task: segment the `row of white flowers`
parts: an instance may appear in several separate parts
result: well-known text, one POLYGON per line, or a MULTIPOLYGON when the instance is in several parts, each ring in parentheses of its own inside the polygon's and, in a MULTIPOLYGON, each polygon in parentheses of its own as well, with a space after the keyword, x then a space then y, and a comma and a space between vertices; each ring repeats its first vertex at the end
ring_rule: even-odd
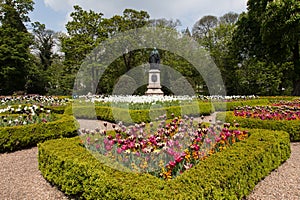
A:
POLYGON ((65 105, 71 100, 67 98, 60 98, 53 96, 48 96, 34 95, 32 96, 8 96, 0 97, 0 105, 5 105, 24 104, 30 104, 37 103, 45 105, 43 106, 60 105, 65 105))
POLYGON ((13 113, 23 114, 25 113, 33 115, 35 115, 37 111, 39 111, 48 113, 52 112, 49 109, 45 111, 43 107, 37 106, 38 105, 26 106, 22 107, 22 105, 18 105, 17 107, 8 106, 4 108, 0 109, 0 114, 3 113, 8 113, 6 112, 13 113))
MULTIPOLYGON (((123 96, 117 96, 113 95, 109 96, 93 95, 88 95, 84 96, 80 96, 79 99, 83 99, 87 102, 93 102, 91 103, 99 102, 120 103, 151 103, 162 102, 183 101, 191 101, 197 99, 197 97, 193 96, 160 96, 156 95, 150 96, 135 96, 131 95, 123 96)), ((245 96, 241 95, 227 96, 215 95, 213 96, 202 96, 198 97, 199 99, 206 100, 234 100, 253 99, 258 98, 258 96, 253 95, 245 96)))
POLYGON ((196 98, 197 97, 183 96, 161 96, 157 95, 147 96, 135 96, 131 95, 125 96, 118 96, 114 95, 108 96, 94 95, 90 96, 82 96, 78 97, 81 99, 85 99, 85 101, 89 101, 93 103, 100 102, 119 103, 150 103, 163 102, 182 101, 190 101, 196 98))
POLYGON ((237 95, 227 96, 217 95, 213 95, 211 96, 201 96, 198 98, 205 100, 240 100, 251 99, 255 99, 259 98, 259 96, 253 95, 237 95))

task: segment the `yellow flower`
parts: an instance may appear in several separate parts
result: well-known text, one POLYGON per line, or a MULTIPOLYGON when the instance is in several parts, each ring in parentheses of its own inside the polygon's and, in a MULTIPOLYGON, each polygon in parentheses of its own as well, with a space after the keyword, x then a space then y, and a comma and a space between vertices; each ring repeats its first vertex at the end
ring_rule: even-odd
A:
POLYGON ((172 171, 171 170, 167 170, 169 171, 165 172, 162 174, 164 179, 167 180, 172 179, 172 175, 171 177, 172 171))

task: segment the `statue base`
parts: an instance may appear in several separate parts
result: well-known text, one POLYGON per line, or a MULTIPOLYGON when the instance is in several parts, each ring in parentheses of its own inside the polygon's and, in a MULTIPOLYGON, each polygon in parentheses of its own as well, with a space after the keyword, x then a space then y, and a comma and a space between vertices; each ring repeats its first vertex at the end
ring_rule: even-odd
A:
POLYGON ((148 95, 164 95, 163 91, 161 90, 160 79, 160 70, 156 69, 150 69, 149 72, 149 85, 147 87, 148 89, 145 94, 148 95))
POLYGON ((148 89, 145 94, 146 95, 150 95, 148 96, 154 95, 158 95, 163 96, 164 94, 162 90, 157 88, 148 88, 148 89))

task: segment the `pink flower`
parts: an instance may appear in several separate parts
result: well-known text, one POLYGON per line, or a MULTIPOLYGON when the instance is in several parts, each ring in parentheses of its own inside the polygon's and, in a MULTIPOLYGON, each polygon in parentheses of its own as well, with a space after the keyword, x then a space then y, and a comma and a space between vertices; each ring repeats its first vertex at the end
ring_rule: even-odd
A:
POLYGON ((90 143, 91 138, 89 137, 88 136, 86 140, 88 144, 89 143, 90 143))
POLYGON ((109 145, 105 145, 105 149, 108 151, 111 151, 113 147, 114 146, 109 145))
POLYGON ((123 151, 127 150, 128 149, 127 145, 122 145, 121 148, 123 151))
POLYGON ((195 144, 194 143, 191 147, 191 149, 196 150, 194 151, 198 151, 200 149, 199 145, 195 144))
POLYGON ((121 149, 123 148, 117 148, 117 153, 120 154, 121 154, 123 150, 121 149))
POLYGON ((215 140, 217 143, 220 142, 221 138, 217 136, 215 139, 215 140))
POLYGON ((168 165, 172 168, 175 167, 176 163, 175 161, 169 161, 168 165))
POLYGON ((175 159, 176 164, 177 163, 180 163, 183 159, 181 156, 177 156, 175 159))
POLYGON ((191 168, 192 168, 193 164, 189 163, 188 163, 184 165, 185 170, 187 170, 191 168))
POLYGON ((135 143, 134 142, 130 142, 128 145, 128 146, 130 149, 135 148, 135 143))
POLYGON ((206 138, 205 141, 208 145, 209 144, 212 142, 209 138, 206 138))

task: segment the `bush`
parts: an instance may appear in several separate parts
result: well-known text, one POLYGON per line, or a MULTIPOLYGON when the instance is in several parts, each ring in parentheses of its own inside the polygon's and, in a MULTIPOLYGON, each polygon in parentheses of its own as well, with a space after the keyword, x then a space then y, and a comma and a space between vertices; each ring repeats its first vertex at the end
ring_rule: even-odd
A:
POLYGON ((284 131, 288 132, 290 136, 290 140, 293 142, 300 141, 300 120, 263 120, 255 118, 246 118, 234 116, 233 112, 228 112, 224 113, 218 113, 217 116, 217 120, 221 119, 225 119, 226 122, 232 123, 236 122, 240 124, 241 127, 250 128, 266 129, 273 130, 284 131), (225 117, 224 115, 226 115, 226 119, 225 117))
POLYGON ((68 106, 65 110, 65 114, 74 114, 75 118, 92 119, 96 118, 103 120, 112 122, 116 122, 121 121, 125 123, 137 123, 154 121, 158 117, 162 115, 166 114, 168 119, 172 118, 172 112, 176 116, 180 116, 187 115, 191 116, 208 115, 215 111, 214 110, 212 104, 207 102, 199 102, 198 105, 193 104, 189 105, 177 106, 173 106, 162 108, 153 109, 147 110, 131 110, 120 108, 99 106, 95 106, 91 104, 90 106, 74 106, 74 109, 72 109, 72 106, 68 106), (194 109, 198 107, 200 109, 194 109))
POLYGON ((290 145, 289 136, 286 132, 265 130, 250 130, 250 136, 247 140, 236 143, 231 147, 215 154, 209 157, 178 177, 170 181, 165 181, 147 174, 128 173, 115 170, 103 164, 82 146, 79 137, 68 139, 61 139, 48 141, 38 145, 39 155, 39 168, 43 176, 51 183, 59 187, 63 192, 76 198, 85 199, 242 199, 252 191, 256 184, 282 163, 290 157, 290 145))
POLYGON ((52 122, 35 124, 26 125, 10 127, 0 127, 0 152, 9 152, 31 147, 37 145, 37 143, 45 141, 50 139, 54 139, 64 137, 72 137, 78 135, 77 131, 78 127, 77 123, 74 118, 75 117, 69 116, 62 116, 57 120, 52 122))
POLYGON ((44 108, 49 109, 50 109, 52 113, 61 114, 63 114, 65 110, 65 108, 68 106, 47 106, 44 108))
POLYGON ((250 106, 263 105, 267 105, 269 102, 269 100, 264 98, 263 99, 259 99, 245 100, 234 101, 222 102, 213 102, 213 104, 215 108, 216 111, 231 111, 235 109, 236 107, 241 106, 246 106, 246 105, 250 106))

